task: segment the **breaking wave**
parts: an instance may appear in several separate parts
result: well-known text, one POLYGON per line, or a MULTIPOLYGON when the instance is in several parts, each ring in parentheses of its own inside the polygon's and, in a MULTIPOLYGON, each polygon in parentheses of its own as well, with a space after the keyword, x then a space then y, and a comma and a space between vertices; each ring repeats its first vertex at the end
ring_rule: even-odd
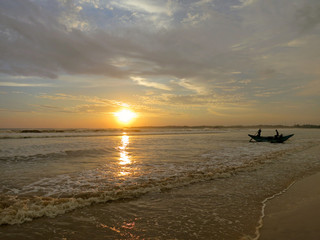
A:
MULTIPOLYGON (((281 156, 290 150, 295 151, 292 147, 282 147, 275 151, 267 151, 251 156, 252 151, 244 152, 238 156, 231 153, 228 158, 235 158, 228 164, 219 164, 219 159, 228 157, 228 154, 220 154, 218 158, 215 153, 208 153, 202 156, 204 163, 189 163, 185 165, 173 164, 162 166, 153 165, 151 169, 160 169, 157 171, 149 171, 145 169, 141 175, 135 176, 133 172, 131 178, 126 179, 113 175, 115 170, 111 167, 107 170, 102 168, 84 172, 76 176, 64 175, 54 178, 46 178, 17 190, 12 194, 9 192, 5 195, 0 196, 0 225, 7 224, 20 224, 43 216, 52 217, 83 207, 98 203, 104 203, 112 201, 136 198, 148 193, 165 191, 203 181, 213 180, 219 178, 226 178, 243 171, 250 171, 281 156)), ((132 164, 131 168, 147 168, 147 165, 136 165, 132 164)), ((233 149, 234 152, 240 149, 233 149)))
POLYGON ((168 128, 162 127, 164 128, 133 128, 123 129, 119 128, 111 129, 0 129, 0 139, 18 139, 41 138, 59 138, 82 137, 110 136, 121 136, 124 132, 133 135, 154 135, 177 134, 216 133, 217 132, 226 132, 226 129, 206 128, 168 128))

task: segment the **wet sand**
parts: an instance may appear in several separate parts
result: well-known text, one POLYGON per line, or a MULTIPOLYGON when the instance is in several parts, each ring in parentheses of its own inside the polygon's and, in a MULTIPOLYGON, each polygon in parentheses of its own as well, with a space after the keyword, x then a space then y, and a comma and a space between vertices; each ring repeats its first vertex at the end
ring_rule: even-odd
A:
POLYGON ((261 234, 259 240, 286 240, 284 239, 297 240, 305 239, 312 240, 316 240, 320 239, 320 173, 307 177, 297 182, 283 194, 267 202, 265 210, 265 216, 263 220, 263 226, 260 230, 261 234))

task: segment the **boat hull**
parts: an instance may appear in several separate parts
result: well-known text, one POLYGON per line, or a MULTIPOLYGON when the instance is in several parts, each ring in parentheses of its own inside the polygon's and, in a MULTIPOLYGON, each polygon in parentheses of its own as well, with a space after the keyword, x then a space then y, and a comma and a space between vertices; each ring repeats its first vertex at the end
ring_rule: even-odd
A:
POLYGON ((258 136, 249 134, 247 135, 251 137, 251 139, 252 139, 256 141, 257 142, 265 142, 278 143, 282 143, 284 142, 294 135, 295 134, 292 134, 284 136, 277 136, 279 137, 273 136, 258 136))

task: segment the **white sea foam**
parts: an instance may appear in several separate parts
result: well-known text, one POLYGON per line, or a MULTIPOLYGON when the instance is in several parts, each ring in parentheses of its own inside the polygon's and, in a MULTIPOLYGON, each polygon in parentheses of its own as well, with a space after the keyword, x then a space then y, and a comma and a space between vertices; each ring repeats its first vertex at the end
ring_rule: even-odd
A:
POLYGON ((53 178, 44 178, 31 184, 23 186, 20 190, 15 189, 12 193, 17 194, 17 196, 1 200, 5 207, 1 210, 1 224, 14 224, 32 220, 34 218, 45 216, 53 217, 80 207, 88 206, 94 203, 102 203, 119 199, 134 198, 150 192, 164 191, 202 181, 212 180, 216 178, 221 178, 230 177, 238 171, 242 171, 248 168, 256 167, 260 164, 276 155, 278 155, 289 147, 279 147, 276 151, 265 148, 261 148, 260 154, 255 154, 253 158, 249 157, 254 149, 250 147, 246 149, 238 148, 228 149, 221 149, 219 153, 206 153, 201 156, 205 161, 199 161, 182 165, 173 163, 147 165, 139 164, 132 164, 129 170, 137 173, 128 173, 125 180, 114 172, 120 171, 119 166, 110 164, 107 168, 100 168, 69 175, 65 174, 57 176, 53 178))
POLYGON ((265 216, 265 209, 267 202, 280 195, 284 194, 290 187, 294 185, 295 181, 294 181, 286 188, 278 193, 275 194, 269 197, 268 197, 262 201, 262 207, 260 219, 259 218, 258 224, 256 228, 256 233, 255 231, 256 236, 251 240, 258 240, 260 237, 260 229, 262 228, 263 224, 263 219, 265 216))

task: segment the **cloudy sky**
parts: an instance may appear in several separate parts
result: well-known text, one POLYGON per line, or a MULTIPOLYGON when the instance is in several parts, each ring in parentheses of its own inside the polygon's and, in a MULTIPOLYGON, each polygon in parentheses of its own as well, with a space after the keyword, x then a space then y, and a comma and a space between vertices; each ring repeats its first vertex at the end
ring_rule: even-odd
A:
POLYGON ((113 113, 127 107, 139 114, 133 125, 137 126, 154 125, 194 125, 301 124, 320 124, 320 0, 127 0, 1 0, 0 5, 0 127, 119 127, 113 113))

